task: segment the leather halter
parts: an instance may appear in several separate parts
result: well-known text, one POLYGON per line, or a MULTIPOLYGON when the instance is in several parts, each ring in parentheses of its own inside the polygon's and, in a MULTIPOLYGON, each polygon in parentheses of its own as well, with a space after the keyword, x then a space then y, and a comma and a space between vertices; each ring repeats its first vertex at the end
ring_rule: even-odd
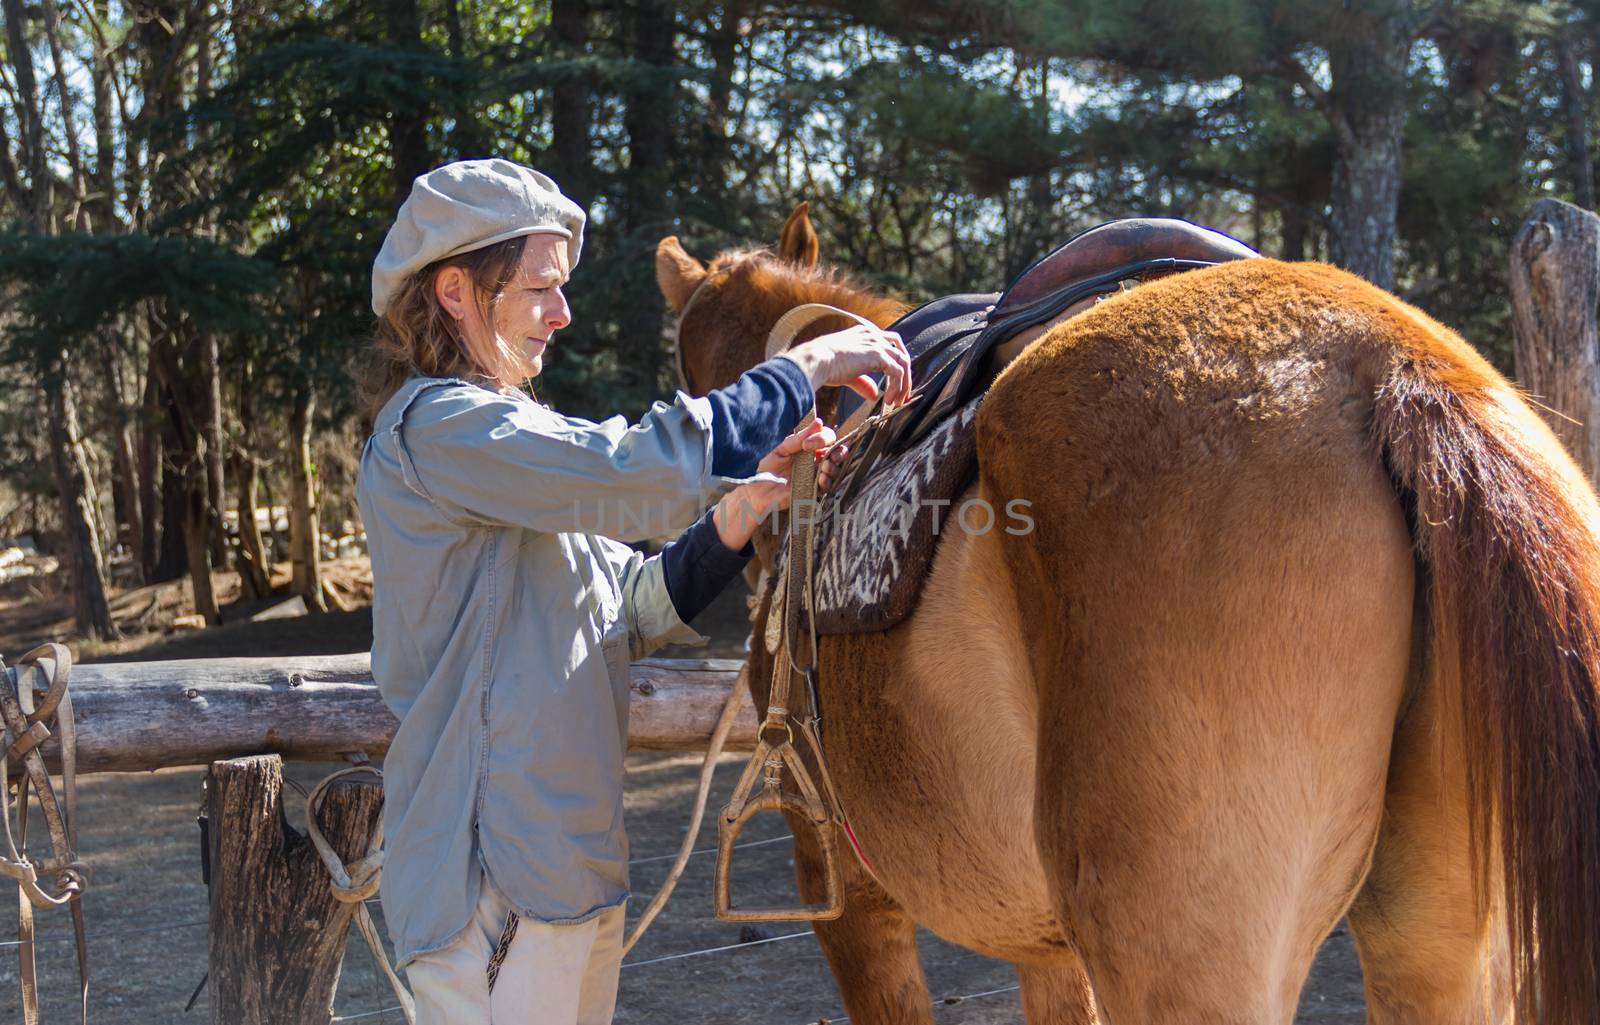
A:
POLYGON ((673 331, 673 350, 676 370, 680 389, 687 393, 691 390, 684 367, 682 345, 682 326, 695 303, 700 297, 711 277, 709 269, 694 289, 677 316, 673 331))

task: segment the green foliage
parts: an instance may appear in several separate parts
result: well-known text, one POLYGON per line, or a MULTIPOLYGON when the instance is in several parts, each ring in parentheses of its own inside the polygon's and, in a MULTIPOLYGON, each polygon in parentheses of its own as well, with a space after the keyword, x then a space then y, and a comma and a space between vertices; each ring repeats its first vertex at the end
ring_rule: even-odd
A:
POLYGON ((4 336, 7 358, 47 371, 65 351, 95 344, 99 335, 148 300, 161 299, 204 329, 225 332, 249 331, 264 322, 255 300, 273 287, 276 278, 270 266, 205 239, 153 237, 145 234, 36 236, 0 234, 0 284, 11 297, 12 319, 4 336))
MULTIPOLYGON (((794 202, 809 199, 827 260, 906 298, 996 287, 1067 236, 1114 215, 1167 214, 1213 224, 1275 253, 1326 255, 1337 129, 1327 107, 1333 54, 1379 25, 1405 23, 1411 46, 1396 288, 1507 364, 1506 244, 1535 197, 1575 194, 1553 39, 1566 39, 1590 74, 1581 105, 1592 116, 1599 0, 1533 5, 1516 0, 1297 2, 1290 0, 978 0, 759 7, 589 0, 575 24, 561 0, 393 0, 382 5, 239 0, 196 25, 167 10, 167 27, 116 11, 105 31, 116 55, 109 211, 96 210, 96 235, 27 235, 16 190, 0 192, 0 280, 9 310, 0 327, 8 373, 48 372, 64 351, 112 355, 128 379, 83 405, 107 419, 137 401, 151 322, 219 336, 229 409, 237 405, 246 367, 260 417, 275 430, 294 391, 313 384, 324 427, 360 425, 356 385, 373 325, 368 303, 370 265, 413 173, 461 156, 502 155, 549 171, 590 210, 584 258, 569 290, 576 321, 556 337, 537 393, 578 415, 637 414, 675 385, 651 267, 656 240, 673 233, 702 258, 734 245, 771 241, 794 202)), ((62 7, 80 144, 93 144, 89 74, 99 42, 82 5, 62 7)), ((57 226, 69 225, 63 99, 50 94, 44 111, 57 226)), ((37 17, 25 26, 43 83, 49 53, 37 17)), ((15 102, 5 102, 0 118, 13 151, 21 134, 15 102)), ((21 433, 11 433, 0 454, 22 453, 21 433)))

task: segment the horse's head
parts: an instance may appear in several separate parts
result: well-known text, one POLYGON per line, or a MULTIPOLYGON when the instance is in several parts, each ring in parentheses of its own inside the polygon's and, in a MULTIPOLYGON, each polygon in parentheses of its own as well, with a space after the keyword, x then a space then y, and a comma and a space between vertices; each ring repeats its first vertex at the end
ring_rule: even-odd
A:
MULTIPOLYGON (((898 301, 874 295, 835 270, 818 266, 819 242, 808 215, 808 204, 802 201, 784 224, 776 250, 750 248, 721 252, 707 267, 684 250, 676 237, 667 237, 658 244, 656 265, 658 285, 677 317, 677 348, 683 388, 696 395, 731 383, 744 371, 764 359, 767 335, 782 315, 796 306, 815 301, 846 309, 886 326, 906 308, 898 301)), ((849 326, 845 318, 824 318, 800 334, 800 341, 849 326)), ((826 393, 819 397, 819 413, 830 419, 837 396, 826 393)))
MULTIPOLYGON (((725 251, 705 265, 685 251, 676 237, 667 237, 658 244, 656 267, 659 287, 677 317, 677 346, 682 388, 697 395, 732 383, 742 372, 763 360, 770 330, 789 309, 815 301, 845 309, 885 326, 905 311, 901 302, 872 294, 834 269, 818 267, 819 239, 810 221, 807 203, 801 202, 788 217, 775 250, 759 247, 725 251)), ((760 530, 755 541, 759 556, 752 567, 771 566, 781 528, 775 531, 760 530)), ((850 325, 843 317, 821 319, 799 335, 800 342, 850 325)), ((836 389, 824 389, 817 402, 819 416, 832 423, 837 403, 836 389)))

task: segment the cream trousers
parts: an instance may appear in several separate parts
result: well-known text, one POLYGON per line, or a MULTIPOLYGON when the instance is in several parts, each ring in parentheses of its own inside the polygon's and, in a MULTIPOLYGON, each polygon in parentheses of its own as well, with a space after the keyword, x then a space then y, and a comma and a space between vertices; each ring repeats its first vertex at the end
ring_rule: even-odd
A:
POLYGON ((418 1025, 610 1025, 614 1012, 623 938, 624 910, 616 907, 578 925, 554 925, 518 918, 505 950, 491 994, 487 968, 506 934, 510 907, 485 876, 472 924, 448 947, 417 957, 405 970, 415 1000, 418 1025))

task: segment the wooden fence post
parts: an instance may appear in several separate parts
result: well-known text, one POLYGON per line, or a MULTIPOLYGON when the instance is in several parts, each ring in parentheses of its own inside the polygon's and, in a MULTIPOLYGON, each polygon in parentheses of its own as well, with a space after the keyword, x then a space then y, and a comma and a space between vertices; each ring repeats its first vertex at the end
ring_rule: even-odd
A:
MULTIPOLYGON (((284 817, 282 761, 276 754, 212 762, 206 782, 210 869, 209 990, 212 1025, 329 1025, 348 930, 357 906, 334 899, 326 870, 308 839, 288 825, 284 817)), ((328 841, 347 863, 363 856, 381 807, 381 788, 373 783, 353 782, 330 786, 321 805, 320 824, 328 841)))
POLYGON ((1515 373, 1519 384, 1558 415, 1542 414, 1592 482, 1600 481, 1600 340, 1597 336, 1597 313, 1600 309, 1600 217, 1579 207, 1547 197, 1536 203, 1511 244, 1510 270, 1513 313, 1515 373))

